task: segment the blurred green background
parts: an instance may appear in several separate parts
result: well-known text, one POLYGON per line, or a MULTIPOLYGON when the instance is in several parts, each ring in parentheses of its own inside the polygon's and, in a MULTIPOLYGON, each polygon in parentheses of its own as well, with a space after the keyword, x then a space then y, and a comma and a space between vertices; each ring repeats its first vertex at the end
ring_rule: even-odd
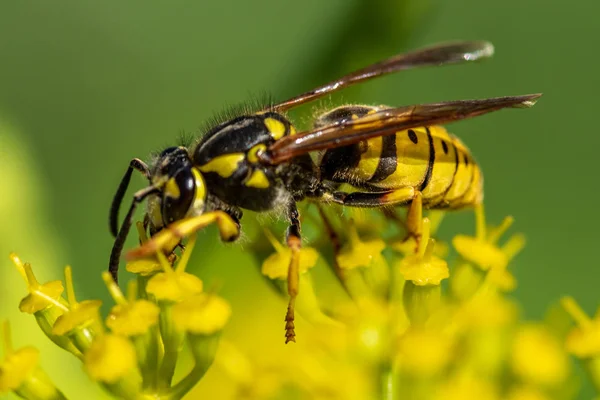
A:
MULTIPOLYGON (((406 72, 374 81, 333 96, 335 104, 342 100, 393 105, 543 92, 544 96, 532 110, 502 112, 452 125, 448 128, 467 143, 484 170, 488 219, 494 224, 510 213, 517 220, 513 229, 526 233, 529 244, 513 265, 519 284, 516 294, 527 317, 540 318, 549 304, 564 294, 573 294, 589 313, 599 304, 600 261, 594 258, 599 218, 596 153, 600 143, 594 109, 600 80, 598 51, 600 2, 589 0, 566 2, 557 0, 451 1, 315 0, 293 1, 152 1, 77 1, 53 2, 0 2, 0 171, 2 182, 0 201, 0 255, 15 251, 32 263, 42 279, 60 279, 64 264, 73 264, 78 296, 108 298, 99 276, 106 267, 112 242, 107 225, 109 203, 130 159, 173 144, 181 130, 192 131, 226 104, 247 100, 251 94, 267 91, 282 100, 378 59, 419 46, 455 39, 489 39, 497 47, 494 58, 478 64, 406 72)), ((224 283, 221 291, 233 304, 235 314, 226 334, 248 348, 256 340, 282 347, 280 324, 284 302, 261 280, 252 257, 240 246, 223 247, 216 239, 215 231, 209 229, 194 257, 200 277, 224 283), (259 335, 240 335, 259 313, 267 325, 259 335)), ((16 344, 42 343, 43 361, 59 384, 71 380, 67 394, 89 387, 78 363, 51 346, 34 327, 33 320, 15 311, 24 287, 5 257, 0 272, 0 317, 11 317, 16 344)), ((472 213, 449 214, 440 233, 446 240, 457 232, 473 232, 472 213)), ((144 181, 136 176, 132 183, 140 188, 144 181)))

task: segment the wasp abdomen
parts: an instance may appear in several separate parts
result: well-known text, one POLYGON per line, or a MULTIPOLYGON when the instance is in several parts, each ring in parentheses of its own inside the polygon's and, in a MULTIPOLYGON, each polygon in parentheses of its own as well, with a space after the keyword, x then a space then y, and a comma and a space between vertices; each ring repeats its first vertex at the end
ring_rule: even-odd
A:
MULTIPOLYGON (((442 126, 431 126, 400 131, 394 134, 372 139, 350 146, 326 150, 321 157, 319 165, 321 179, 341 183, 348 183, 360 189, 373 192, 378 191, 395 190, 406 187, 411 187, 422 193, 424 205, 430 208, 460 208, 479 203, 482 199, 482 180, 481 171, 469 151, 459 139, 451 135, 442 126)), ((341 123, 349 119, 356 119, 386 107, 352 106, 341 106, 319 117, 314 125, 319 126, 341 123)))

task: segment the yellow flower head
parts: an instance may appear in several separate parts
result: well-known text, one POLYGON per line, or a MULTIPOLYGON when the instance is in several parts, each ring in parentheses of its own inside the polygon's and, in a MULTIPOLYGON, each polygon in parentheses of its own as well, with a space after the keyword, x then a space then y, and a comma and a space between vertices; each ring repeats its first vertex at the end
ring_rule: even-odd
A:
POLYGON ((435 243, 434 239, 430 239, 430 223, 428 218, 423 218, 423 232, 417 253, 404 257, 397 265, 399 271, 405 279, 418 286, 431 285, 440 285, 441 281, 449 277, 449 271, 447 263, 442 259, 433 255, 435 243))
POLYGON ((494 400, 499 399, 498 390, 493 383, 483 379, 476 378, 468 374, 461 374, 459 373, 437 388, 435 399, 438 400, 454 400, 477 399, 494 400))
POLYGON ((0 393, 18 389, 23 383, 27 379, 32 375, 38 366, 39 356, 39 351, 32 347, 24 347, 13 351, 10 338, 9 325, 6 320, 3 325, 4 353, 4 358, 0 364, 0 393))
POLYGON ((477 295, 462 303, 455 315, 454 320, 458 326, 465 330, 496 329, 510 324, 516 321, 518 315, 518 311, 515 304, 505 298, 493 293, 485 293, 477 295))
POLYGON ((342 248, 337 257, 338 266, 342 269, 352 269, 360 267, 369 267, 374 262, 381 260, 381 252, 385 249, 386 245, 384 241, 380 239, 375 239, 364 241, 361 240, 353 223, 351 223, 348 229, 348 241, 342 248))
POLYGON ((593 319, 589 318, 579 306, 572 297, 566 297, 561 300, 562 305, 576 322, 577 326, 572 329, 567 336, 565 345, 568 352, 573 354, 582 359, 600 356, 600 310, 593 319))
POLYGON ((15 266, 26 282, 29 294, 20 301, 19 308, 21 312, 32 314, 50 307, 57 305, 64 290, 63 286, 61 281, 51 281, 44 284, 39 284, 29 263, 23 263, 15 253, 11 253, 9 257, 13 262, 15 266))
POLYGON ((450 336, 438 330, 419 328, 411 328, 401 337, 398 350, 397 358, 397 362, 402 370, 407 374, 422 376, 431 376, 440 373, 448 364, 453 356, 453 341, 450 336))
POLYGON ((124 337, 112 334, 107 334, 98 336, 91 346, 85 354, 84 361, 85 369, 92 379, 103 382, 109 383, 113 383, 126 376, 133 370, 137 368, 137 363, 135 349, 132 343, 124 337))
POLYGON ((135 293, 137 286, 133 280, 129 287, 129 298, 127 300, 108 272, 103 272, 103 279, 113 298, 117 304, 112 308, 106 320, 106 324, 114 333, 125 336, 132 336, 141 335, 147 332, 150 327, 157 324, 160 311, 160 309, 155 303, 145 300, 135 300, 135 293))
MULTIPOLYGON (((520 235, 512 236, 503 247, 498 247, 497 242, 504 232, 513 224, 513 217, 506 217, 499 227, 486 232, 484 211, 482 206, 478 206, 476 209, 477 231, 476 236, 456 235, 452 241, 453 245, 459 254, 466 260, 472 263, 482 270, 487 271, 491 269, 505 269, 511 259, 521 250, 524 245, 524 238, 520 235)), ((514 283, 510 279, 500 276, 500 281, 505 285, 511 286, 514 283)))
POLYGON ((517 333, 513 343, 511 364, 514 372, 526 382, 547 386, 559 385, 565 381, 569 371, 569 366, 567 356, 557 338, 552 335, 544 326, 540 325, 529 324, 521 327, 517 333))
POLYGON ((546 396, 543 391, 540 390, 533 386, 527 386, 523 385, 511 389, 508 395, 507 400, 550 400, 550 397, 546 396))
POLYGON ((161 263, 152 258, 135 260, 134 260, 126 264, 126 271, 143 276, 149 276, 154 274, 163 270, 161 263))
POLYGON ((64 335, 76 329, 86 328, 99 320, 99 311, 102 304, 101 300, 85 300, 82 302, 77 302, 74 292, 71 267, 67 266, 65 269, 65 279, 67 286, 67 293, 70 309, 62 315, 58 317, 52 329, 52 333, 58 335, 64 335))
MULTIPOLYGON (((271 279, 287 279, 289 266, 291 262, 292 254, 291 249, 283 246, 278 242, 268 230, 265 230, 265 234, 276 251, 263 261, 261 273, 271 279)), ((315 266, 319 256, 318 252, 314 249, 310 247, 304 247, 300 249, 299 256, 299 271, 301 274, 305 272, 309 269, 315 266)))
POLYGON ((223 299, 213 294, 202 293, 190 297, 173 306, 173 322, 178 330, 183 331, 190 332, 194 334, 209 335, 222 330, 229 319, 231 314, 231 309, 228 303, 223 299))
POLYGON ((203 284, 201 280, 194 275, 184 272, 195 244, 196 238, 194 234, 190 239, 186 248, 182 256, 175 269, 173 270, 162 252, 158 252, 157 256, 162 265, 164 272, 155 274, 148 282, 146 287, 146 291, 160 301, 177 302, 188 297, 202 292, 203 288, 203 284))
MULTIPOLYGON (((126 265, 126 271, 142 276, 150 276, 155 274, 155 273, 163 271, 163 267, 161 263, 155 258, 143 258, 128 262, 126 265)), ((148 240, 143 223, 139 222, 135 224, 137 229, 140 242, 143 244, 147 242, 148 240)))

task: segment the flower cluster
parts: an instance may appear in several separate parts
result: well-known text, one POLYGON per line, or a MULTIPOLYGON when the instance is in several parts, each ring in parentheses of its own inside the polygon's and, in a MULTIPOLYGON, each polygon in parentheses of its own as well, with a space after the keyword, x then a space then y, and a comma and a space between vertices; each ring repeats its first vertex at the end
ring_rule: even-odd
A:
MULTIPOLYGON (((600 314, 593 320, 586 316, 571 298, 563 299, 559 320, 526 321, 520 316, 519 307, 509 295, 517 285, 509 264, 525 245, 524 235, 515 234, 503 240, 514 219, 507 217, 497 226, 486 225, 483 207, 475 211, 476 227, 474 236, 456 235, 450 243, 457 256, 449 258, 450 246, 433 239, 443 213, 431 212, 424 219, 420 208, 402 218, 392 212, 378 213, 364 210, 318 209, 318 214, 304 218, 326 227, 321 238, 304 248, 301 258, 300 292, 296 301, 297 314, 307 323, 298 333, 298 351, 278 362, 259 365, 248 360, 236 363, 254 372, 251 380, 246 373, 243 380, 232 364, 222 360, 243 357, 228 347, 217 361, 241 387, 234 398, 270 399, 276 393, 288 393, 292 386, 307 399, 457 399, 474 398, 519 400, 576 398, 581 386, 570 354, 583 361, 595 386, 600 389, 600 314), (572 318, 579 325, 568 333, 563 328, 572 318)), ((283 297, 286 293, 286 272, 290 253, 267 232, 268 243, 276 251, 263 259, 262 274, 274 283, 283 297)), ((264 245, 256 248, 264 254, 264 245)))
MULTIPOLYGON (((127 265, 129 271, 137 272, 137 279, 130 282, 125 295, 106 271, 102 277, 115 303, 106 318, 102 319, 100 314, 101 300, 78 301, 75 295, 71 267, 65 267, 65 287, 60 280, 41 284, 37 281, 30 264, 22 262, 16 254, 11 254, 10 258, 25 280, 29 294, 21 300, 19 307, 22 312, 32 314, 45 335, 57 345, 81 360, 88 375, 116 398, 129 399, 179 399, 189 392, 204 375, 213 362, 220 334, 231 314, 230 305, 216 294, 205 291, 201 280, 185 271, 195 240, 192 236, 178 263, 173 267, 162 253, 154 260, 141 260, 127 265), (188 350, 195 365, 182 378, 174 382, 175 369, 184 349, 188 350), (62 295, 66 286, 66 298, 62 295)), ((4 359, 0 366, 0 392, 13 391, 23 398, 45 400, 66 398, 54 385, 38 364, 39 354, 35 348, 27 347, 14 351, 10 342, 10 336, 7 323, 4 332, 4 359)))
MULTIPOLYGON (((600 393, 600 310, 594 318, 588 317, 571 297, 562 298, 561 307, 544 321, 524 321, 510 295, 517 284, 509 266, 526 242, 518 233, 502 240, 513 222, 509 216, 497 226, 487 226, 482 206, 476 209, 475 236, 456 235, 449 245, 434 239, 443 214, 434 211, 423 217, 421 208, 412 208, 404 219, 390 210, 383 212, 318 207, 304 211, 304 231, 313 229, 314 239, 299 252, 300 290, 295 306, 301 323, 296 344, 272 343, 285 350, 285 357, 264 348, 263 357, 252 356, 236 342, 219 337, 231 314, 229 303, 204 289, 201 279, 184 271, 196 240, 194 235, 174 267, 160 252, 155 259, 145 259, 128 263, 127 270, 137 275, 124 295, 106 272, 102 277, 115 303, 106 319, 100 317, 100 300, 76 300, 70 266, 65 269, 66 297, 60 280, 39 284, 30 267, 13 254, 11 258, 25 280, 29 294, 20 302, 20 311, 33 314, 43 332, 54 343, 81 360, 90 377, 119 399, 178 399, 189 393, 211 365, 227 383, 226 392, 217 397, 252 400, 283 398, 314 399, 464 399, 469 398, 522 400, 567 399, 577 398, 581 384, 572 359, 580 360, 596 389, 600 393), (186 354, 195 364, 190 370, 174 383, 176 365, 186 354)), ((0 392, 12 391, 27 399, 65 399, 39 365, 39 352, 30 346, 14 351, 6 323, 4 330, 4 358, 0 365, 0 392)), ((291 252, 266 228, 252 246, 264 277, 285 298, 291 252)), ((139 225, 142 243, 147 240, 139 225)))

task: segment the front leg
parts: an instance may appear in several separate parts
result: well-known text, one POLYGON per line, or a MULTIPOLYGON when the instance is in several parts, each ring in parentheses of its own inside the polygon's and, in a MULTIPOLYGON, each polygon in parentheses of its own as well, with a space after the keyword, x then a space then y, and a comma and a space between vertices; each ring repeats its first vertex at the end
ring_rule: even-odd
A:
POLYGON ((221 239, 226 242, 230 242, 236 240, 240 234, 240 225, 236 218, 221 210, 214 210, 216 211, 207 212, 198 216, 188 217, 173 223, 164 228, 139 247, 128 252, 126 258, 130 260, 142 258, 150 256, 159 251, 163 250, 176 241, 189 236, 193 233, 211 224, 216 223, 220 233, 221 239))
POLYGON ((285 319, 286 323, 285 329, 286 331, 286 344, 291 341, 295 342, 295 327, 294 323, 295 315, 295 302, 299 289, 299 258, 301 246, 301 230, 299 218, 299 213, 295 202, 293 199, 288 207, 288 217, 290 221, 290 225, 286 232, 286 243, 291 252, 291 258, 288 270, 288 277, 287 277, 289 301, 285 319))

